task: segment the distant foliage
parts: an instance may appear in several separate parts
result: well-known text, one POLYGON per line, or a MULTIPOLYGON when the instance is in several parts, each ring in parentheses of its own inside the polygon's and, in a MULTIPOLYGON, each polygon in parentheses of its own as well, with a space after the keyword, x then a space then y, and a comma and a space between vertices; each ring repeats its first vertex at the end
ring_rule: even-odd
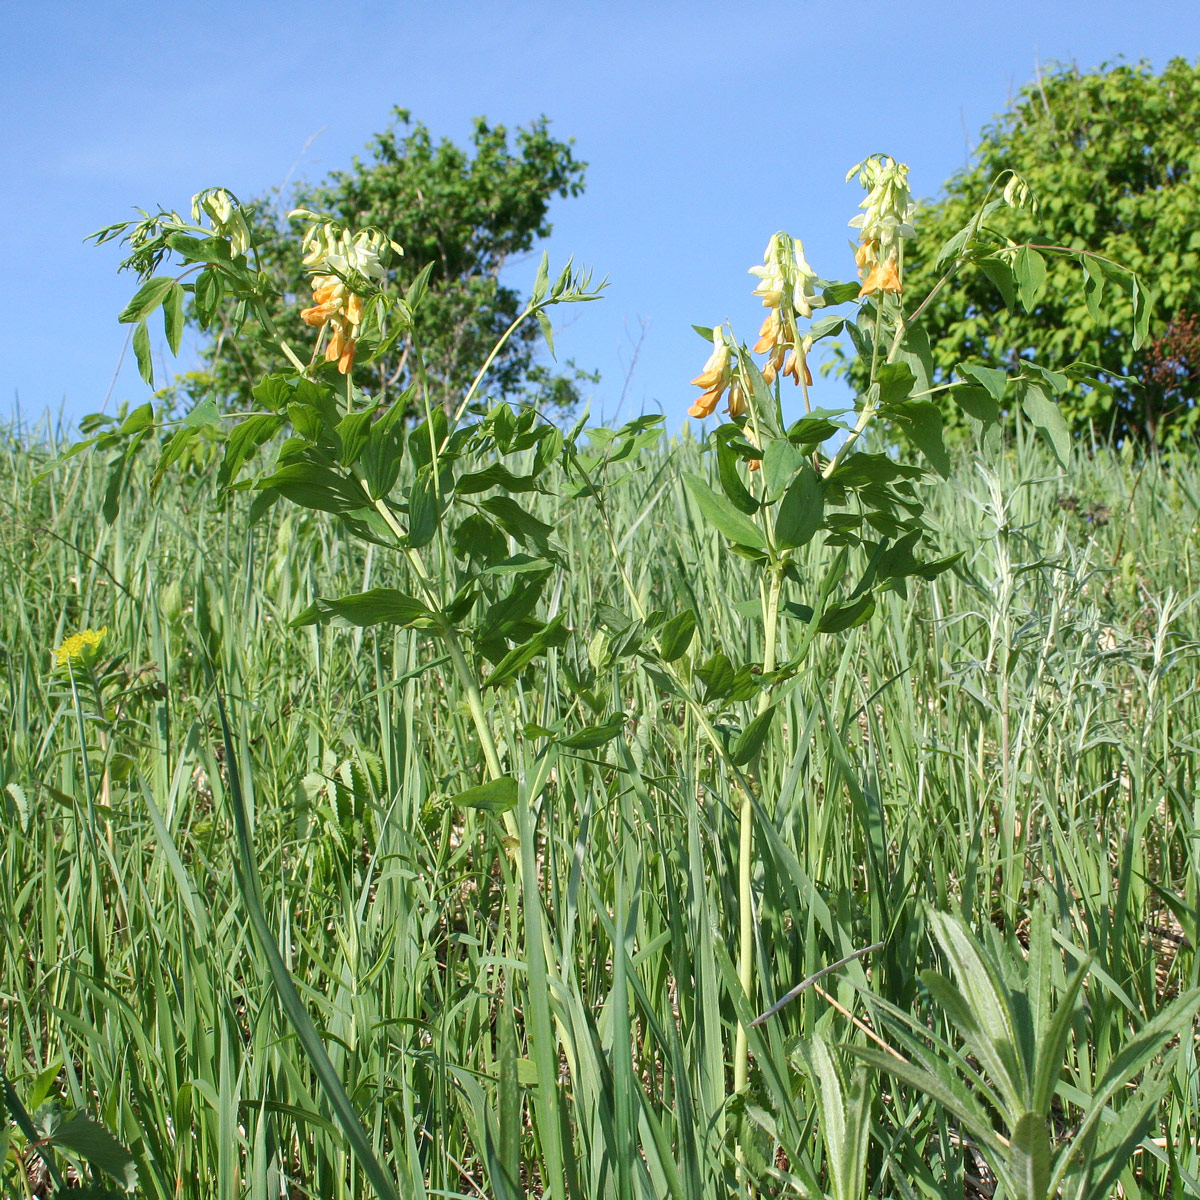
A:
MULTIPOLYGON (((942 273, 935 263, 937 249, 969 220, 1000 173, 1013 168, 1030 184, 1039 207, 1008 212, 1003 231, 1016 243, 1050 243, 1094 251, 1139 273, 1154 291, 1156 318, 1149 342, 1139 350, 1133 344, 1133 322, 1125 299, 1096 274, 1082 287, 1074 265, 1058 256, 1048 258, 1045 279, 1031 312, 1007 302, 1002 290, 981 273, 958 274, 934 299, 924 317, 937 367, 946 375, 959 361, 972 359, 1011 369, 1037 346, 1040 363, 1058 369, 1076 360, 1097 366, 1101 386, 1075 384, 1058 402, 1076 432, 1165 444, 1196 433, 1200 361, 1193 322, 1200 311, 1200 159, 1200 66, 1175 58, 1159 77, 1146 64, 1109 66, 1088 74, 1062 66, 1025 87, 1009 111, 983 133, 973 165, 948 181, 943 199, 923 206, 917 219, 923 235, 912 251, 906 283, 914 295, 924 295, 942 273)), ((943 405, 948 420, 962 421, 949 403, 943 405)))

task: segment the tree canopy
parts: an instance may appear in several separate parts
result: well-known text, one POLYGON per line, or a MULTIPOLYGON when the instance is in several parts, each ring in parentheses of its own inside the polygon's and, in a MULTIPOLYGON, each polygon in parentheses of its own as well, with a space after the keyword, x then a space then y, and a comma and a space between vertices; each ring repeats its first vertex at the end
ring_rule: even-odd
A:
MULTIPOLYGON (((1001 291, 977 271, 953 278, 937 293, 923 317, 942 377, 965 359, 1008 368, 1029 357, 1036 344, 1040 365, 1058 369, 1076 361, 1090 364, 1100 385, 1074 384, 1058 401, 1069 422, 1082 434, 1165 444, 1195 434, 1200 417, 1200 220, 1200 67, 1175 58, 1159 76, 1146 63, 1109 65, 1089 74, 1061 65, 1027 85, 997 123, 984 130, 972 164, 947 182, 942 200, 922 205, 915 220, 919 235, 908 264, 904 290, 917 301, 937 283, 937 252, 981 204, 1003 171, 1017 170, 1032 187, 1038 208, 1007 209, 1001 229, 1013 242, 1092 249, 1139 274, 1155 296, 1155 321, 1149 343, 1135 351, 1128 302, 1097 275, 1084 285, 1077 266, 1062 255, 1045 255, 1046 277, 1032 311, 1007 303, 1001 291)), ((947 422, 962 422, 958 410, 946 405, 947 422)))
MULTIPOLYGON (((397 107, 387 129, 370 140, 367 159, 356 157, 348 170, 334 172, 321 183, 298 185, 284 203, 271 196, 255 203, 253 220, 259 267, 275 275, 284 298, 273 319, 298 344, 308 336, 298 314, 313 301, 302 266, 301 228, 282 214, 295 207, 322 213, 354 227, 376 226, 405 251, 392 261, 391 283, 402 290, 430 263, 429 291, 419 313, 422 362, 415 362, 408 338, 368 365, 355 366, 355 383, 379 396, 401 389, 421 370, 444 404, 467 389, 481 363, 520 311, 523 303, 516 290, 500 281, 504 265, 550 234, 549 207, 552 196, 578 196, 583 190, 586 164, 575 158, 570 144, 551 137, 545 116, 517 131, 512 147, 505 127, 476 119, 468 149, 446 139, 435 141, 428 128, 397 107)), ((527 387, 562 407, 577 400, 576 381, 585 376, 570 364, 559 374, 534 361, 538 328, 531 321, 509 338, 490 366, 486 384, 499 396, 527 387)), ((206 349, 212 388, 219 397, 242 402, 278 352, 251 318, 231 337, 232 322, 211 336, 206 349)))

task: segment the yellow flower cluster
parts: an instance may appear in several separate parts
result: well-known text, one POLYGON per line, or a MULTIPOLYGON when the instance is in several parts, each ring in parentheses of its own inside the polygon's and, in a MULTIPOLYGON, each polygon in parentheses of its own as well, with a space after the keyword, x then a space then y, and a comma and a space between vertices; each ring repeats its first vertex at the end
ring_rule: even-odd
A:
POLYGON ((861 229, 861 240, 855 256, 862 282, 859 298, 878 292, 899 292, 903 289, 900 274, 900 255, 901 239, 915 237, 915 230, 911 222, 916 210, 908 185, 908 167, 888 157, 876 155, 853 167, 846 177, 848 181, 858 172, 860 182, 869 193, 859 206, 864 211, 850 221, 850 225, 861 229))
MULTIPOLYGON (((301 311, 301 318, 309 326, 330 329, 324 353, 327 361, 336 362, 338 371, 347 375, 352 371, 364 313, 363 291, 386 275, 382 255, 387 242, 381 233, 365 231, 353 234, 332 222, 315 218, 305 237, 303 264, 311 272, 314 304, 301 311)), ((315 217, 304 209, 290 215, 315 217)))
POLYGON ((98 630, 84 629, 68 637, 54 651, 57 666, 63 666, 93 653, 97 650, 107 633, 107 625, 98 630))
POLYGON ((325 349, 326 361, 336 361, 339 373, 348 374, 352 371, 357 347, 357 340, 363 313, 363 302, 361 297, 349 291, 345 284, 335 275, 317 275, 312 278, 314 305, 301 311, 301 318, 308 326, 319 327, 329 323, 331 330, 325 349))
POLYGON ((797 327, 797 316, 811 317, 814 308, 824 306, 825 300, 817 292, 817 277, 807 262, 801 242, 780 231, 772 236, 766 247, 763 264, 749 269, 760 281, 753 293, 762 298, 763 306, 770 310, 762 325, 754 350, 769 356, 762 373, 768 383, 773 383, 780 372, 791 377, 795 384, 811 385, 812 379, 805 358, 812 341, 800 336, 797 327))

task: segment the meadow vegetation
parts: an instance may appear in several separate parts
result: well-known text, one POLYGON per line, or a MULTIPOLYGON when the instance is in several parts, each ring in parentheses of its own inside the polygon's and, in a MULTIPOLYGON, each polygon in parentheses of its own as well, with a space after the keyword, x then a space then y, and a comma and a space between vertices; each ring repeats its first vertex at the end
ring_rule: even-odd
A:
MULTIPOLYGON (((812 1173, 831 1195, 976 1195, 989 1173, 960 1122, 915 1088, 868 1074, 863 1175, 832 1186, 828 1093, 799 1049, 813 1037, 908 1052, 911 1016, 949 1062, 962 1045, 921 983, 921 970, 947 962, 930 930, 930 911, 960 913, 1011 975, 1042 908, 1050 925, 1052 997, 1061 997, 1072 965, 1091 959, 1084 1004, 1073 1008, 1052 1116, 1055 1139, 1073 1136, 1081 1106, 1125 1045, 1197 977, 1197 542, 1200 478, 1192 461, 1138 463, 1108 450, 1077 458, 1068 476, 1038 444, 1020 439, 990 464, 964 456, 929 498, 941 538, 968 551, 956 570, 905 596, 888 593, 869 622, 813 651, 825 690, 807 706, 790 699, 769 732, 770 802, 758 812, 761 850, 754 885, 761 943, 758 1012, 820 968, 880 939, 886 949, 828 976, 753 1032, 754 1084, 736 1105, 727 1098, 727 1030, 737 1017, 737 809, 712 781, 711 754, 688 715, 618 660, 597 674, 631 718, 617 740, 561 753, 527 824, 536 841, 539 932, 553 970, 511 953, 515 878, 496 816, 447 803, 480 755, 459 685, 443 656, 411 630, 288 627, 314 597, 405 580, 321 513, 276 509, 247 529, 245 494, 219 507, 204 455, 154 497, 142 465, 112 526, 95 519, 107 485, 102 463, 82 456, 35 484, 54 447, 11 438, 5 448, 3 791, 4 1068, 21 1097, 36 1089, 93 1113, 136 1154, 142 1193, 153 1197, 356 1196, 365 1188, 296 1035, 281 1014, 242 901, 210 655, 229 703, 257 844, 264 902, 285 959, 380 1156, 395 1169, 405 1194, 514 1195, 545 1189, 552 1143, 572 1195, 726 1195, 728 1122, 747 1121, 745 1168, 769 1195, 812 1173), (107 627, 93 679, 53 674, 53 651, 74 629, 107 627)), ((702 469, 695 441, 657 442, 609 500, 620 552, 650 605, 687 596, 716 642, 756 654, 758 633, 740 612, 758 591, 751 564, 726 554, 677 472, 702 469)), ((1183 1026, 1151 1083, 1155 1102, 1122 1177, 1126 1196, 1195 1194, 1200 1071, 1194 1034, 1183 1026)), ((545 511, 574 567, 549 598, 582 642, 606 638, 594 604, 624 605, 616 563, 591 507, 545 511)), ((543 682, 496 694, 490 715, 507 755, 536 772, 523 726, 587 722, 559 675, 586 667, 553 650, 543 682)), ((1143 1092, 1111 1098, 1120 1116, 1143 1092)))
POLYGON ((856 281, 817 277, 799 241, 779 230, 751 271, 766 314, 752 347, 725 325, 696 327, 708 349, 689 414, 716 427, 667 439, 653 414, 614 430, 549 422, 534 404, 489 396, 488 374, 535 323, 553 352, 552 310, 600 295, 588 271, 541 267, 529 297, 460 389, 426 362, 419 315, 434 291, 432 261, 396 286, 394 237, 304 209, 293 212, 312 303, 291 318, 255 215, 222 188, 95 235, 124 241, 140 285, 121 316, 148 385, 151 317, 177 351, 185 319, 235 340, 251 317, 278 361, 235 410, 208 396, 181 413, 174 393, 81 424, 86 441, 14 434, 7 438, 2 629, 7 695, 0 791, 9 833, 1 849, 3 1172, 12 1193, 173 1197, 587 1197, 1062 1198, 1173 1197, 1198 1193, 1197 889, 1195 546, 1200 481, 1191 458, 1079 444, 1059 407, 1072 386, 1100 386, 1089 363, 937 366, 923 317, 942 286, 981 270, 1027 313, 1037 312, 1052 258, 1123 299, 1136 346, 1151 336, 1147 286, 1119 262, 1073 246, 1014 242, 1005 219, 1037 208, 1027 180, 1005 171, 935 259, 942 274, 923 299, 904 290, 905 248, 916 236, 906 166, 876 155, 851 170, 862 185, 856 281), (842 411, 814 407, 807 357, 816 341, 842 336, 855 348, 857 395, 842 411), (399 395, 355 382, 360 372, 399 352, 409 374, 399 395), (943 406, 959 411, 974 449, 944 441, 943 406))

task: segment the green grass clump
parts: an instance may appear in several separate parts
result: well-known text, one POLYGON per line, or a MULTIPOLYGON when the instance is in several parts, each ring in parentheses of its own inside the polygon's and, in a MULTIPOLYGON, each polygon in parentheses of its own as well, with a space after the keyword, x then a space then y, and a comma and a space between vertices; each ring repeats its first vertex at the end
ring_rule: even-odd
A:
MULTIPOLYGON (((229 779, 209 661, 229 706, 269 925, 372 1143, 407 1195, 730 1196, 743 1170, 766 1195, 966 1196, 986 1183, 983 1161, 943 1106, 879 1073, 860 1084, 834 1044, 903 1046, 908 1013, 952 1043, 920 972, 945 963, 928 911, 958 912, 1003 962, 1021 960, 1032 913, 1047 913, 1053 995, 1087 955, 1091 971, 1067 1038, 1054 1139, 1070 1138, 1074 1114, 1137 1032, 1174 997, 1198 985, 1200 688, 1196 556, 1200 469, 1188 458, 1143 464, 1104 450, 1063 476, 1035 445, 1020 445, 987 469, 965 455, 929 502, 947 548, 968 551, 954 572, 882 602, 866 626, 819 642, 812 677, 834 681, 821 695, 795 688, 769 732, 754 891, 760 943, 759 1013, 808 975, 876 941, 884 948, 827 976, 753 1031, 750 1091, 730 1098, 727 1031, 746 1005, 737 983, 737 814, 690 716, 621 662, 602 667, 593 686, 631 717, 621 738, 559 756, 532 806, 522 806, 525 894, 496 817, 446 801, 483 777, 481 752, 450 666, 415 632, 288 626, 315 598, 405 582, 319 515, 276 506, 247 531, 245 492, 218 506, 204 454, 153 493, 139 463, 116 520, 103 523, 104 464, 81 455, 38 482, 54 446, 6 438, 0 548, 0 752, 3 1065, 18 1093, 51 1067, 64 1105, 90 1111, 137 1155, 142 1193, 157 1199, 369 1195, 256 950, 237 870, 229 779), (860 1179, 840 1161, 827 1094, 832 1072, 862 1101, 869 1126, 860 1179), (54 651, 74 632, 107 628, 94 660, 56 666, 54 651), (735 1125, 744 1163, 729 1153, 735 1125)), ((749 569, 726 553, 678 480, 680 470, 705 471, 694 441, 658 446, 608 499, 620 553, 648 607, 694 607, 705 643, 762 655, 736 605, 758 595, 749 569)), ((488 695, 497 742, 518 779, 539 780, 537 728, 595 720, 564 680, 603 660, 597 604, 626 605, 616 561, 587 503, 548 513, 573 569, 549 593, 573 635, 536 676, 488 695)), ((1120 1178, 1126 1195, 1196 1195, 1200 1063, 1194 1031, 1174 1042, 1149 1132, 1120 1178)))

